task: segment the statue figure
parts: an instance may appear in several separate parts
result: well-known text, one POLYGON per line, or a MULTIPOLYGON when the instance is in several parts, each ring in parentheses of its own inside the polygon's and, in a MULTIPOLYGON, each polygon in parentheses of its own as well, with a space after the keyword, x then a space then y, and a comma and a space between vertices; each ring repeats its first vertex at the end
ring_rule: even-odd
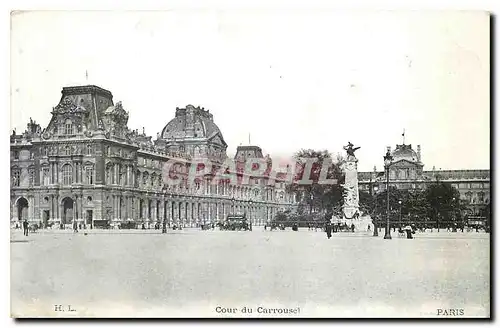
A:
POLYGON ((355 156, 354 152, 360 148, 361 147, 354 147, 354 145, 350 142, 348 142, 348 145, 343 147, 347 152, 347 155, 350 156, 355 157, 355 156))

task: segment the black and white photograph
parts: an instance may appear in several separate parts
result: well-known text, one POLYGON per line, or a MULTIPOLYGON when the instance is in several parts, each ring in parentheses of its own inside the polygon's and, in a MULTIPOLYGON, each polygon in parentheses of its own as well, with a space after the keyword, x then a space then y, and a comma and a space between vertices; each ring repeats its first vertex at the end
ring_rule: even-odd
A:
POLYGON ((10 317, 15 318, 242 318, 254 319, 343 318, 411 318, 454 319, 491 317, 491 228, 490 115, 491 17, 487 11, 331 10, 282 8, 238 9, 209 7, 150 11, 12 11, 10 17, 10 222, 10 317))

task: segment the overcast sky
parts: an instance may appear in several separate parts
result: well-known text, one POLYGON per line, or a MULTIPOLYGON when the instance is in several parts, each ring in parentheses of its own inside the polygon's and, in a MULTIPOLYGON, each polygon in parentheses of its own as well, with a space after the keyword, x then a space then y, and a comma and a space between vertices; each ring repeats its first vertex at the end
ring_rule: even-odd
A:
POLYGON ((163 12, 42 12, 17 14, 12 17, 11 78, 11 127, 23 132, 30 116, 45 127, 49 122, 51 109, 59 102, 62 86, 94 84, 110 90, 129 112, 129 127, 143 129, 154 137, 175 116, 175 108, 191 104, 209 109, 229 146, 228 153, 233 154, 239 144, 248 144, 248 137, 272 156, 287 156, 301 148, 327 149, 338 153, 349 140, 362 148, 356 152, 361 170, 381 169, 385 146, 402 143, 403 128, 406 132, 406 143, 421 144, 424 169, 489 169, 489 124, 489 16, 480 12, 338 12, 285 10, 277 11, 250 10, 244 11, 188 10, 163 12))

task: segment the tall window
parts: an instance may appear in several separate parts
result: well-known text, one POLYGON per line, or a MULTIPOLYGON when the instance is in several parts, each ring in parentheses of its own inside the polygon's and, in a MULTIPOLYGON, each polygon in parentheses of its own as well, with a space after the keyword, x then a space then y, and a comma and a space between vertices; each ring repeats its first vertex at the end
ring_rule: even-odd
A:
POLYGON ((29 186, 33 186, 34 184, 35 176, 35 172, 34 168, 29 168, 28 172, 29 174, 29 186))
POLYGON ((67 146, 65 148, 65 155, 70 155, 70 148, 71 147, 67 146))
POLYGON ((19 187, 20 185, 20 179, 21 173, 19 169, 14 169, 12 172, 12 185, 15 187, 19 187))
POLYGON ((123 185, 124 181, 124 170, 122 166, 120 164, 118 170, 119 176, 118 184, 120 185, 123 185))
POLYGON ((66 120, 64 127, 65 131, 64 129, 66 135, 69 135, 74 134, 73 131, 73 125, 71 120, 66 120))
POLYGON ((91 166, 89 166, 85 168, 86 176, 86 183, 90 185, 93 184, 94 168, 91 166))
POLYGON ((468 191, 470 192, 467 192, 465 193, 467 201, 470 203, 472 202, 472 192, 468 191))
POLYGON ((62 168, 62 177, 63 183, 64 185, 68 185, 72 184, 72 166, 68 164, 65 164, 62 168))
POLYGON ((14 159, 17 160, 19 159, 19 151, 14 151, 14 159))
POLYGON ((484 201, 484 196, 485 196, 484 192, 479 192, 478 195, 478 201, 479 203, 483 203, 484 201))
POLYGON ((87 145, 86 147, 86 151, 87 155, 92 155, 92 149, 91 145, 87 145))
POLYGON ((111 168, 108 166, 106 169, 106 180, 107 184, 112 184, 112 180, 111 179, 112 175, 111 172, 111 168))
POLYGON ((50 177, 49 168, 47 167, 43 167, 42 170, 42 184, 45 185, 49 185, 50 183, 50 177))

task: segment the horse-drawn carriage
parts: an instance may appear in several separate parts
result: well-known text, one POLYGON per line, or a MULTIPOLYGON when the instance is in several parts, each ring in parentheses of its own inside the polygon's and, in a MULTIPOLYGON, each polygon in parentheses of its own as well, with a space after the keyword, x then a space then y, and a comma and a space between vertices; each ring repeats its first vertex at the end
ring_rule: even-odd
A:
POLYGON ((221 230, 226 230, 235 231, 240 230, 251 231, 252 229, 251 223, 247 219, 245 214, 229 214, 226 219, 220 226, 221 230))

